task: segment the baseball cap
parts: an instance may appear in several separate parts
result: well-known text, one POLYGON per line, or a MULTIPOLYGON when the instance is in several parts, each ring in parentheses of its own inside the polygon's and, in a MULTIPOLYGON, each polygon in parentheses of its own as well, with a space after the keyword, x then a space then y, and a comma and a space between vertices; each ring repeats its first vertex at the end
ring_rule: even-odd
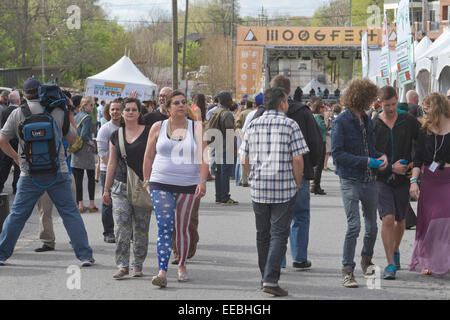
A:
POLYGON ((27 93, 34 90, 38 89, 41 84, 36 78, 31 77, 26 80, 24 84, 24 89, 25 93, 27 93))
POLYGON ((257 106, 263 105, 263 93, 259 93, 256 97, 255 95, 255 102, 257 106))
POLYGON ((247 94, 246 94, 244 94, 242 98, 244 99, 249 97, 248 96, 247 94))

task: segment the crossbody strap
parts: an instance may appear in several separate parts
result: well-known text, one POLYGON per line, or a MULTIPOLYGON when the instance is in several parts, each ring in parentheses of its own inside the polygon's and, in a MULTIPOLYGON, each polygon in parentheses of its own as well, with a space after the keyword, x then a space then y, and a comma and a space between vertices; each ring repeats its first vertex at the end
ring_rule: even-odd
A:
POLYGON ((79 128, 82 123, 89 115, 90 114, 88 114, 84 116, 77 125, 77 130, 79 128))
POLYGON ((127 162, 127 156, 125 148, 124 135, 124 128, 122 127, 120 127, 118 131, 118 135, 119 145, 120 152, 122 157, 125 161, 126 164, 127 162))

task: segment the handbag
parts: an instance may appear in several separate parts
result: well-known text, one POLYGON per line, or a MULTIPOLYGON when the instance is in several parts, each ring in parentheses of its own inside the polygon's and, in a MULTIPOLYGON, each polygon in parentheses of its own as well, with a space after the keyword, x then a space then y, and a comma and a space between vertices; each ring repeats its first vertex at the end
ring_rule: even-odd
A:
POLYGON ((151 198, 144 186, 144 183, 140 179, 133 169, 128 166, 124 140, 124 131, 122 126, 118 131, 119 145, 121 155, 125 162, 127 166, 127 192, 129 200, 133 206, 142 209, 153 210, 151 198))
MULTIPOLYGON (((76 141, 72 144, 70 144, 67 150, 67 151, 71 153, 75 153, 80 150, 83 146, 83 140, 81 137, 77 137, 76 141)), ((85 115, 80 121, 77 125, 77 131, 78 129, 82 123, 89 115, 85 115)))

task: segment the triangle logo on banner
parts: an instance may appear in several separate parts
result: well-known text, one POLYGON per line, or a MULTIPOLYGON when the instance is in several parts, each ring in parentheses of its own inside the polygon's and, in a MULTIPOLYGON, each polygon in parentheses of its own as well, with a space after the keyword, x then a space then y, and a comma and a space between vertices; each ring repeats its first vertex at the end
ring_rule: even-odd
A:
POLYGON ((253 32, 251 31, 253 30, 249 30, 248 34, 247 35, 244 40, 245 41, 257 41, 257 39, 253 32))

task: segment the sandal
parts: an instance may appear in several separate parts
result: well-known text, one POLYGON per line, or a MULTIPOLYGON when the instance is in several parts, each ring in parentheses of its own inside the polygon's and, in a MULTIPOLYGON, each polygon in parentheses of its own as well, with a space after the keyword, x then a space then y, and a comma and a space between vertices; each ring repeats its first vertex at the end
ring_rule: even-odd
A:
POLYGON ((85 213, 88 208, 86 207, 81 208, 83 209, 78 208, 79 212, 81 213, 85 213))
POLYGON ((96 207, 92 207, 94 208, 90 208, 88 209, 90 213, 98 212, 100 210, 96 207))
POLYGON ((179 270, 178 275, 178 281, 181 282, 185 282, 189 281, 189 279, 186 271, 182 271, 180 272, 179 270))
POLYGON ((167 278, 158 276, 154 276, 152 279, 152 284, 159 287, 164 288, 167 286, 167 278))
POLYGON ((422 271, 422 275, 432 275, 432 272, 428 269, 423 269, 422 271))

